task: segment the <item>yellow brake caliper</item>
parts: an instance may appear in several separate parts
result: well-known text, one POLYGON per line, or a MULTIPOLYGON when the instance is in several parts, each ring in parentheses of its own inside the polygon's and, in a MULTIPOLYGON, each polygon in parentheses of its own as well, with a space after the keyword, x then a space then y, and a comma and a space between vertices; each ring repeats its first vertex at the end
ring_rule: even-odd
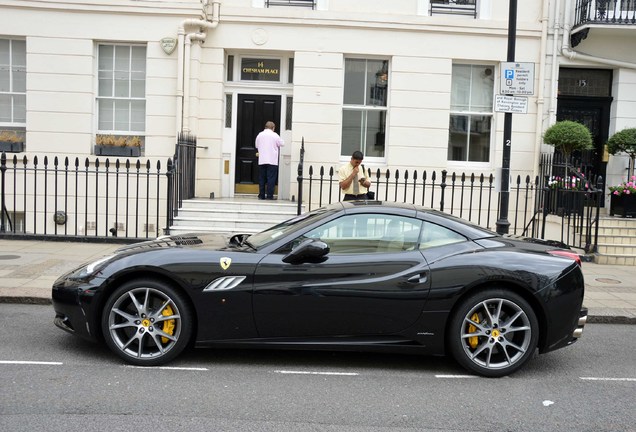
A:
MULTIPOLYGON (((174 330, 175 326, 175 321, 176 320, 172 319, 170 320, 164 321, 162 331, 170 335, 173 335, 174 330)), ((168 305, 169 306, 166 306, 162 312, 163 317, 164 316, 169 316, 173 314, 173 312, 172 308, 168 305)), ((169 339, 165 337, 162 337, 162 343, 168 343, 169 339)))
MULTIPOLYGON (((473 349, 477 347, 478 343, 478 336, 468 337, 468 342, 471 347, 473 349)), ((468 331, 469 333, 473 333, 477 331, 477 327, 471 324, 468 327, 468 331)), ((471 316, 471 320, 475 322, 479 323, 479 317, 477 313, 476 313, 471 316)))

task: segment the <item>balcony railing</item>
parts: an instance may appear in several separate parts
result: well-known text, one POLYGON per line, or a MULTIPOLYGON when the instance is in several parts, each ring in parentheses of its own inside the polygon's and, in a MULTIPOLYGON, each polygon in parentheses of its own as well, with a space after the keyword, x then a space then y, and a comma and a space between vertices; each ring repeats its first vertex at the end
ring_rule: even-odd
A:
POLYGON ((587 24, 631 25, 636 25, 636 0, 576 0, 575 12, 575 16, 573 28, 587 24))
POLYGON ((477 0, 431 0, 430 5, 430 15, 444 14, 461 15, 471 16, 476 19, 477 15, 477 0))
POLYGON ((288 6, 309 7, 315 10, 316 6, 316 0, 266 0, 264 5, 268 8, 272 6, 288 6))

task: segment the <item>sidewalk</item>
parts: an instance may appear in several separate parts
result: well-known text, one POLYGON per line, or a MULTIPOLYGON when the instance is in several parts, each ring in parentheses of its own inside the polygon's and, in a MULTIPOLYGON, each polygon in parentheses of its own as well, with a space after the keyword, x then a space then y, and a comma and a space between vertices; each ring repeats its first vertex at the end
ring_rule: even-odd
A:
MULTIPOLYGON (((122 244, 63 242, 57 241, 22 240, 0 240, 0 302, 39 304, 49 304, 51 297, 51 285, 64 272, 108 254, 122 246, 122 244)), ((583 267, 586 286, 584 305, 590 310, 588 322, 605 323, 625 323, 636 324, 636 268, 631 266, 602 265, 584 262, 583 267)))

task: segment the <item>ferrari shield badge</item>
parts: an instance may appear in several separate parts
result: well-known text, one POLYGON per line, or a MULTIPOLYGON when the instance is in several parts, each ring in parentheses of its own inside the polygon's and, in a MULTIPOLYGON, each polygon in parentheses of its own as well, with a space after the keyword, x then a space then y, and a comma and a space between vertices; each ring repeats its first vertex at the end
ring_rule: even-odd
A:
POLYGON ((223 257, 221 258, 220 259, 220 265, 223 270, 227 270, 230 267, 232 259, 228 257, 223 257))

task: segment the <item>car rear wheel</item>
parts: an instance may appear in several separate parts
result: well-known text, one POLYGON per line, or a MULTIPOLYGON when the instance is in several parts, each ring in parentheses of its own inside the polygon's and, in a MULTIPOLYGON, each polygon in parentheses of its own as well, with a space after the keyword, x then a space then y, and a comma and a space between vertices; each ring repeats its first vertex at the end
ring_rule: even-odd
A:
POLYGON ((532 356, 536 350, 538 339, 538 321, 532 308, 523 298, 513 292, 501 289, 491 289, 472 295, 463 301, 452 316, 449 332, 449 345, 454 358, 465 368, 486 377, 500 377, 513 373, 524 365, 532 356))
POLYGON ((105 340, 110 349, 130 364, 151 366, 163 364, 178 356, 188 344, 192 331, 192 314, 188 305, 181 294, 166 284, 156 281, 135 280, 127 283, 116 290, 107 301, 102 316, 102 329, 105 340))

